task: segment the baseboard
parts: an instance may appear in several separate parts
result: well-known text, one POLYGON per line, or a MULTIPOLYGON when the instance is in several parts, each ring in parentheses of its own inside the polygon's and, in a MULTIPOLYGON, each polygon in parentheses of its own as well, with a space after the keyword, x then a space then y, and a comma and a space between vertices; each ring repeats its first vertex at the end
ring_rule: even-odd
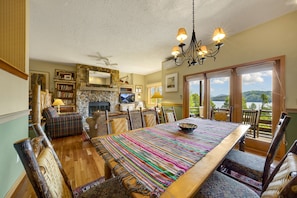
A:
POLYGON ((14 193, 25 177, 26 176, 26 172, 24 170, 19 177, 18 177, 16 181, 12 186, 5 196, 5 198, 8 198, 12 197, 14 193))

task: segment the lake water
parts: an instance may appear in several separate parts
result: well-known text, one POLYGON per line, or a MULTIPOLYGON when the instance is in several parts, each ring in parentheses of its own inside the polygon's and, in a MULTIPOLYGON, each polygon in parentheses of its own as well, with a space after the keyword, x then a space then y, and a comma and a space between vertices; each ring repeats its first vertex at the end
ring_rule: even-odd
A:
MULTIPOLYGON (((262 103, 261 102, 246 102, 247 104, 248 109, 251 105, 253 103, 256 105, 256 109, 258 109, 258 111, 261 107, 262 103)), ((213 101, 213 102, 216 106, 216 108, 221 108, 223 106, 224 102, 225 101, 213 101)), ((269 106, 272 106, 272 103, 268 103, 269 106)))

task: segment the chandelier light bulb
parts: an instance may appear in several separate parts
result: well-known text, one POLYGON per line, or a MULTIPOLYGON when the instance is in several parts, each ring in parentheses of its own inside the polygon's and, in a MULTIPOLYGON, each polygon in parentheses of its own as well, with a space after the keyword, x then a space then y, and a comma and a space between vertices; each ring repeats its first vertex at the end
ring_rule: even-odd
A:
POLYGON ((202 56, 205 56, 203 55, 207 54, 207 47, 204 45, 203 47, 202 45, 198 51, 198 54, 202 56))

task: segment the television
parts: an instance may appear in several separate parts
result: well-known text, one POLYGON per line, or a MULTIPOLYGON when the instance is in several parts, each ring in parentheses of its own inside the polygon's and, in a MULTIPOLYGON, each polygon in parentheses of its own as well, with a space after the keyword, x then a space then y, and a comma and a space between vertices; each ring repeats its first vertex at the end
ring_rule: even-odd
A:
POLYGON ((122 103, 131 103, 135 102, 135 93, 120 93, 119 102, 122 103))

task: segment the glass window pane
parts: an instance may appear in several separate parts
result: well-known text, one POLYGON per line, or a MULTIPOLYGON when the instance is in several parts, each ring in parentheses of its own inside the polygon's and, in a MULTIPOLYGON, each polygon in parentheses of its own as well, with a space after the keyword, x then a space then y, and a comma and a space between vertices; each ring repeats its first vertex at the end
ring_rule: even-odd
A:
POLYGON ((202 116, 199 110, 199 107, 203 105, 203 85, 204 81, 200 80, 192 80, 190 81, 189 82, 189 88, 190 86, 189 95, 189 112, 191 117, 193 117, 202 116))
POLYGON ((220 77, 216 78, 211 78, 210 81, 210 106, 213 108, 228 108, 230 105, 229 101, 230 95, 230 77, 220 77))

